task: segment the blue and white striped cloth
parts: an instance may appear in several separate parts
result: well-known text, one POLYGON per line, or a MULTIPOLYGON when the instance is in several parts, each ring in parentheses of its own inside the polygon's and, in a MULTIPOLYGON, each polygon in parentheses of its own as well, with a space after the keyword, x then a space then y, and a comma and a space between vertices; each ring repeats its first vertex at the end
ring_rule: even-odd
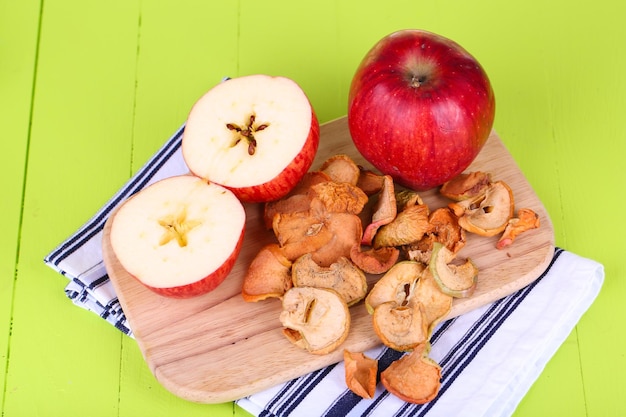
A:
POLYGON ((111 212, 120 204, 133 194, 158 180, 172 176, 187 173, 188 169, 183 159, 181 149, 183 124, 151 158, 97 213, 78 230, 45 257, 43 262, 71 280, 65 289, 66 295, 77 305, 101 316, 126 334, 132 337, 132 331, 118 300, 104 265, 101 247, 103 228, 111 212))
MULTIPOLYGON (((254 415, 262 417, 313 416, 448 417, 452 416, 491 417, 510 416, 552 356, 568 336, 600 291, 604 277, 603 265, 558 248, 549 267, 537 281, 501 300, 440 324, 433 334, 430 356, 442 366, 442 377, 439 395, 431 402, 421 405, 409 404, 388 393, 379 382, 374 399, 364 400, 347 390, 344 380, 344 368, 342 362, 237 401, 238 405, 254 415)), ((379 373, 403 354, 380 346, 365 353, 379 360, 379 373)))
MULTIPOLYGON (((510 416, 553 354, 568 336, 599 293, 604 279, 604 271, 601 264, 558 248, 547 271, 531 285, 503 299, 441 324, 433 334, 431 356, 442 365, 442 384, 439 396, 428 404, 419 406, 406 403, 387 393, 379 383, 374 400, 363 400, 346 389, 342 362, 236 401, 238 405, 256 416, 431 416, 510 416)), ((94 312, 129 336, 133 335, 104 267, 101 249, 102 230, 110 213, 131 195, 159 179, 188 172, 180 151, 183 125, 142 168, 84 225, 45 257, 44 262, 70 280, 65 289, 66 294, 76 305, 94 312)), ((379 358, 379 372, 402 354, 380 347, 367 352, 369 356, 379 358)))

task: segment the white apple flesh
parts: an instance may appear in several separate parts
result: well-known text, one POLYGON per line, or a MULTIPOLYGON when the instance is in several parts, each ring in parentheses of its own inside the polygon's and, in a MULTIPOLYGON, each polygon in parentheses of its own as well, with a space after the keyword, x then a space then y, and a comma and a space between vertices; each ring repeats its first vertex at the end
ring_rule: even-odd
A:
POLYGON ((149 186, 130 198, 121 206, 112 219, 110 239, 112 249, 120 263, 127 272, 153 291, 165 296, 184 298, 200 295, 215 289, 224 280, 231 270, 240 251, 244 235, 246 215, 241 203, 232 192, 220 186, 191 175, 182 175, 161 180, 149 186))
POLYGON ((185 162, 193 174, 228 188, 243 202, 264 202, 277 199, 285 195, 296 185, 312 164, 319 142, 319 124, 310 102, 301 88, 291 79, 266 75, 251 75, 231 79, 215 86, 200 98, 191 109, 185 128, 182 145, 182 151, 185 162))

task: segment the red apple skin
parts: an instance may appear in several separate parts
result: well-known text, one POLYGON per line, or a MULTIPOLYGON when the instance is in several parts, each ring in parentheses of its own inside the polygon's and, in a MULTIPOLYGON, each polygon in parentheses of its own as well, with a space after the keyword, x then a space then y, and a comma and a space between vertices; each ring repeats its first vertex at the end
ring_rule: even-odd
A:
POLYGON ((491 131, 495 115, 495 97, 487 75, 476 59, 455 42, 431 32, 407 29, 393 33, 382 39, 368 52, 357 69, 350 86, 348 105, 348 123, 353 142, 363 157, 383 173, 390 175, 401 185, 418 191, 434 188, 453 178, 467 168, 479 153, 491 131))
POLYGON ((147 285, 136 277, 135 278, 146 287, 156 293, 162 296, 181 299, 190 298, 202 295, 212 291, 218 287, 226 278, 233 268, 241 250, 245 233, 245 226, 244 226, 237 244, 231 254, 220 267, 209 275, 195 282, 185 285, 174 287, 155 287, 147 285))
POLYGON ((312 165, 318 149, 320 136, 320 129, 319 122, 314 111, 312 109, 311 127, 306 141, 301 151, 285 169, 278 175, 268 182, 248 187, 225 187, 231 190, 242 202, 251 203, 262 203, 276 200, 285 196, 297 185, 312 165))

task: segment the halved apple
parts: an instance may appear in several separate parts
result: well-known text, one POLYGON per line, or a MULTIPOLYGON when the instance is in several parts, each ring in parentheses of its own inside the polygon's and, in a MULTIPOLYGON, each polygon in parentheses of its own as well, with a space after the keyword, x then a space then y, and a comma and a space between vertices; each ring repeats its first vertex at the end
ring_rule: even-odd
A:
POLYGON ((124 269, 147 287, 161 295, 179 298, 196 296, 213 290, 224 280, 231 270, 240 251, 244 235, 246 215, 241 202, 228 189, 191 175, 182 175, 161 180, 142 190, 122 204, 112 219, 110 238, 112 249, 124 269))
POLYGON ((183 157, 190 171, 194 174, 232 190, 242 202, 267 202, 283 197, 297 184, 311 166, 319 144, 319 122, 307 97, 299 85, 289 78, 258 74, 234 78, 216 85, 199 99, 193 106, 187 119, 182 142, 183 157))

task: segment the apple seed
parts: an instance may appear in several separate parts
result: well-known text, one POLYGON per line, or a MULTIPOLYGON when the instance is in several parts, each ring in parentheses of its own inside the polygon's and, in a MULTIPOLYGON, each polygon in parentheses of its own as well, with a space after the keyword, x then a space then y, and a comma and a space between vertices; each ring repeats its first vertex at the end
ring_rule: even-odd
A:
POLYGON ((232 147, 233 147, 239 144, 241 140, 245 140, 248 144, 248 154, 252 156, 256 153, 257 142, 254 137, 254 133, 265 130, 269 125, 268 123, 264 123, 259 125, 255 125, 256 116, 253 113, 249 118, 248 124, 242 127, 236 124, 232 123, 227 123, 226 125, 227 129, 232 131, 236 133, 235 141, 233 142, 232 147))

